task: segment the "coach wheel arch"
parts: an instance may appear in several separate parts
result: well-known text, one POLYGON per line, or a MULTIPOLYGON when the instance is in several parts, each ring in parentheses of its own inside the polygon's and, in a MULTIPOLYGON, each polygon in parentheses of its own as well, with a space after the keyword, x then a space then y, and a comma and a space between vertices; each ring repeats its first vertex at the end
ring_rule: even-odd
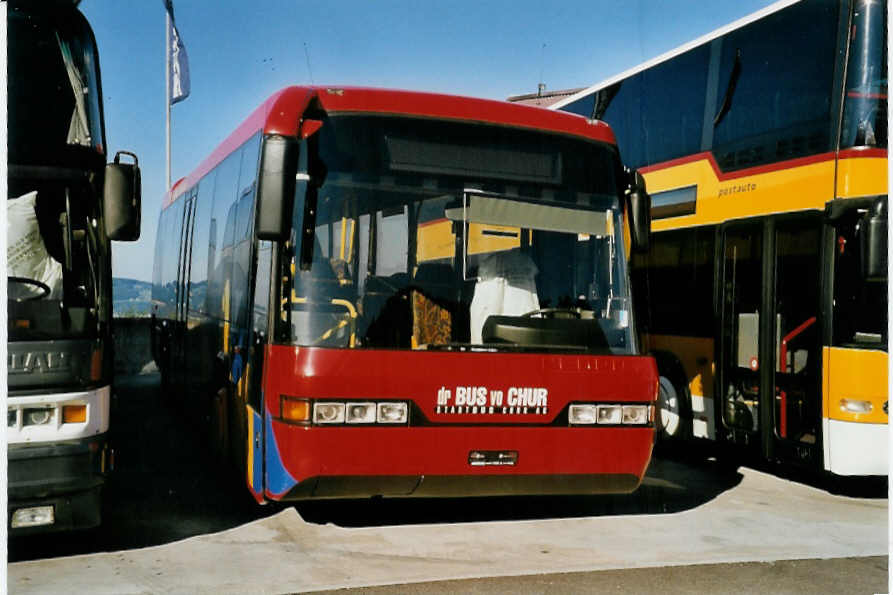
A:
POLYGON ((676 442, 682 441, 690 437, 692 417, 691 410, 691 400, 685 373, 682 365, 674 355, 664 352, 657 352, 652 354, 656 359, 659 375, 658 416, 657 417, 659 441, 676 442))

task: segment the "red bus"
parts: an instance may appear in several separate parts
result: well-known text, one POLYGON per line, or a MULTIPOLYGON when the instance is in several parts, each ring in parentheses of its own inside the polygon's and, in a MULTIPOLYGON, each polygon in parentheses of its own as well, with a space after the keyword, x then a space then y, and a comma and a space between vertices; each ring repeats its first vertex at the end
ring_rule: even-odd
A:
POLYGON ((640 175, 623 169, 610 127, 578 116, 494 101, 413 92, 364 89, 288 87, 266 100, 203 162, 170 190, 160 215, 155 255, 153 347, 167 395, 177 394, 210 419, 214 446, 238 465, 257 501, 329 498, 628 492, 638 487, 651 457, 658 378, 654 361, 638 353, 626 268, 631 248, 647 248, 649 200, 640 175))

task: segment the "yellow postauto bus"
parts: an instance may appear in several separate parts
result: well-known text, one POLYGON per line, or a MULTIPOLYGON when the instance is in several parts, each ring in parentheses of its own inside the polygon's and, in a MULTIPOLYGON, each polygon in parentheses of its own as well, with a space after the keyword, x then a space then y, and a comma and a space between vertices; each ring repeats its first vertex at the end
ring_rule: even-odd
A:
POLYGON ((719 443, 735 452, 847 476, 888 474, 887 239, 887 130, 886 3, 881 0, 805 0, 780 2, 665 55, 567 98, 553 107, 609 122, 626 161, 644 174, 653 202, 651 251, 636 260, 633 281, 643 345, 657 357, 661 380, 661 438, 719 443))

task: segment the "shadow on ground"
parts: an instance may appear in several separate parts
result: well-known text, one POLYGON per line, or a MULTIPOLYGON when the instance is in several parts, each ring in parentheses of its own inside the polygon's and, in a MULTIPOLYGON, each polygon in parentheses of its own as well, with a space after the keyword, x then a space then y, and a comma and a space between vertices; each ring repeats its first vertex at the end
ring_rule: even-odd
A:
POLYGON ((203 438, 204 434, 189 417, 178 415, 174 408, 163 405, 159 393, 160 377, 156 374, 120 377, 114 388, 111 416, 110 440, 115 450, 115 471, 109 475, 104 494, 103 524, 100 528, 65 533, 37 535, 9 540, 8 557, 10 562, 33 559, 137 548, 163 544, 198 535, 226 530, 277 512, 282 508, 258 506, 232 471, 215 463, 203 438))
POLYGON ((698 507, 739 484, 743 476, 736 471, 709 461, 700 460, 683 461, 655 457, 642 484, 633 494, 581 496, 566 496, 430 499, 373 499, 361 501, 324 501, 297 503, 296 508, 305 521, 320 523, 328 522, 347 527, 443 523, 525 520, 621 515, 661 514, 678 512, 698 507))
MULTIPOLYGON (((215 463, 207 446, 202 428, 191 418, 162 403, 157 373, 122 377, 115 385, 110 436, 116 452, 116 469, 107 482, 103 526, 92 530, 15 539, 9 541, 9 562, 146 547, 229 529, 279 512, 285 505, 257 506, 238 474, 215 463)), ((295 507, 307 522, 332 523, 347 527, 546 519, 618 515, 666 514, 697 508, 738 485, 742 478, 736 467, 710 460, 691 452, 661 454, 654 458, 642 486, 630 495, 440 499, 373 499, 358 501, 329 501, 300 503, 295 507)), ((882 491, 876 483, 860 489, 862 497, 886 497, 886 480, 882 491)))

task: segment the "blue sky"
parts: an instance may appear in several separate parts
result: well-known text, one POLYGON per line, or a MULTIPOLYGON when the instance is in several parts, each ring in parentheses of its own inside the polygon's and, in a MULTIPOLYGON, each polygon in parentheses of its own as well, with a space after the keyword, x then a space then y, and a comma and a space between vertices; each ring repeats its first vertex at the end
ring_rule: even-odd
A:
MULTIPOLYGON (((172 108, 172 181, 189 173, 234 127, 271 93, 290 84, 358 85, 432 91, 499 99, 534 91, 541 81, 551 90, 592 85, 773 3, 769 0, 600 0, 552 2, 525 0, 380 0, 372 1, 240 0, 174 0, 177 26, 189 55, 192 88, 190 97, 172 108)), ((142 170, 143 192, 142 237, 138 243, 114 243, 113 275, 151 281, 156 224, 165 187, 165 18, 162 0, 83 0, 80 7, 93 26, 100 52, 109 151, 130 150, 138 154, 142 170)))

